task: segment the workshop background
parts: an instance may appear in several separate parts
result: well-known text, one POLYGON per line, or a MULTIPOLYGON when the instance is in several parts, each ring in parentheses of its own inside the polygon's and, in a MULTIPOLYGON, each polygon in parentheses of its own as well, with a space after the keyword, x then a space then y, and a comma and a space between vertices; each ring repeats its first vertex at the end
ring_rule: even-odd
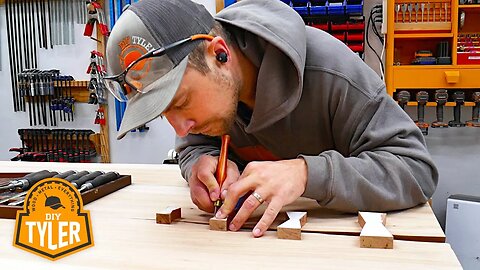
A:
MULTIPOLYGON (((480 183, 476 166, 480 165, 480 128, 464 127, 441 129, 429 129, 429 134, 425 136, 429 150, 435 160, 440 172, 440 181, 437 189, 433 197, 433 209, 440 223, 444 228, 447 197, 452 194, 480 195, 480 183)), ((99 125, 94 123, 98 108, 97 104, 75 103, 74 121, 59 121, 56 127, 40 126, 30 127, 29 122, 29 113, 20 111, 14 113, 14 105, 12 101, 12 87, 9 60, 9 52, 7 36, 5 5, 1 4, 0 9, 0 119, 2 134, 0 140, 0 160, 9 160, 19 153, 9 151, 10 148, 21 148, 21 143, 18 130, 32 128, 79 129, 92 130, 97 133, 101 131, 99 125)), ((162 163, 167 157, 168 151, 174 147, 174 132, 166 120, 159 119, 147 124, 149 130, 131 132, 121 141, 116 140, 116 115, 113 96, 108 95, 108 114, 110 157, 111 163, 162 163)), ((67 74, 78 80, 88 81, 91 75, 86 72, 90 64, 91 51, 97 49, 97 41, 84 36, 85 25, 79 24, 73 24, 73 31, 71 35, 70 45, 57 45, 52 49, 37 48, 38 70, 58 69, 63 74, 67 74)), ((367 64, 380 75, 382 74, 378 58, 368 46, 365 46, 363 57, 367 64)), ((369 29, 365 29, 366 37, 378 54, 382 53, 382 44, 372 30, 372 24, 369 29)), ((366 23, 369 18, 371 10, 378 5, 383 5, 381 0, 369 0, 364 2, 363 11, 366 23)), ((436 120, 435 107, 426 107, 425 121, 430 123, 436 120)), ((214 0, 204 0, 196 2, 203 3, 213 15, 216 11, 214 0)), ((471 118, 471 107, 462 108, 462 120, 467 120, 471 118)), ((417 110, 415 106, 407 106, 406 110, 413 119, 417 119, 417 110)), ((453 107, 445 107, 445 118, 448 122, 453 117, 453 107)), ((104 9, 105 14, 109 14, 108 4, 104 9)), ((379 29, 383 26, 381 21, 376 23, 379 29)), ((422 78, 412 78, 412 80, 422 80, 422 78)))

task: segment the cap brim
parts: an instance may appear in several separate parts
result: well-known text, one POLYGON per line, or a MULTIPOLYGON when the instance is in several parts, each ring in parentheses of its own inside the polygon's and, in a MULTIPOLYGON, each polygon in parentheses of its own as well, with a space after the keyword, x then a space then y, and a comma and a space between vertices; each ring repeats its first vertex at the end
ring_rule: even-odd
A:
POLYGON ((151 121, 160 116, 171 102, 180 84, 186 69, 188 62, 188 56, 186 56, 176 67, 153 83, 153 89, 146 93, 137 94, 128 101, 124 116, 119 130, 117 134, 117 140, 122 139, 128 132, 141 126, 151 121))

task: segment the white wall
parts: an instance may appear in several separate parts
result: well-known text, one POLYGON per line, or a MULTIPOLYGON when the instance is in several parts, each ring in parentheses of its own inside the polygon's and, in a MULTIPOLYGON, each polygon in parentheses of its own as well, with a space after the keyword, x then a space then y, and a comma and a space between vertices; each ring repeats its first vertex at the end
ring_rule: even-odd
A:
MULTIPOLYGON (((9 64, 5 14, 5 7, 3 4, 0 8, 0 46, 1 50, 0 93, 0 160, 8 160, 17 154, 8 152, 9 148, 14 147, 21 147, 21 142, 17 130, 21 128, 30 128, 29 123, 28 112, 13 112, 13 104, 9 64)), ((53 50, 37 49, 39 69, 47 69, 56 68, 61 70, 63 74, 69 74, 78 80, 87 80, 86 68, 88 67, 90 51, 95 48, 94 42, 82 36, 83 28, 79 24, 76 28, 77 33, 76 38, 77 44, 73 46, 58 46, 53 50)), ((60 128, 92 129, 98 132, 98 128, 93 123, 95 112, 95 106, 84 104, 76 104, 75 122, 57 122, 60 128)), ((37 128, 46 128, 38 126, 37 128)))
MULTIPOLYGON (((175 133, 166 120, 157 119, 148 124, 150 130, 142 133, 136 132, 131 132, 120 141, 116 140, 116 125, 114 105, 114 99, 109 97, 109 114, 111 162, 116 163, 161 163, 167 156, 168 151, 174 147, 174 139, 175 133)), ((29 128, 28 112, 13 112, 13 106, 9 65, 8 58, 8 50, 5 15, 5 7, 3 4, 0 8, 0 54, 1 67, 0 74, 0 131, 0 160, 8 160, 17 153, 9 153, 8 149, 12 147, 20 147, 21 143, 17 132, 18 128, 29 128)), ((86 72, 89 62, 90 51, 96 48, 96 43, 83 35, 84 25, 75 25, 75 38, 76 44, 57 46, 53 50, 37 49, 39 69, 49 69, 53 68, 60 69, 62 73, 72 75, 77 80, 88 80, 89 78, 86 72)), ((58 128, 92 129, 98 133, 99 127, 93 123, 97 106, 86 104, 76 104, 75 122, 59 122, 58 128)), ((215 11, 215 0, 199 0, 198 2, 205 5, 212 15, 215 11)), ((52 128, 39 126, 34 128, 52 128)))

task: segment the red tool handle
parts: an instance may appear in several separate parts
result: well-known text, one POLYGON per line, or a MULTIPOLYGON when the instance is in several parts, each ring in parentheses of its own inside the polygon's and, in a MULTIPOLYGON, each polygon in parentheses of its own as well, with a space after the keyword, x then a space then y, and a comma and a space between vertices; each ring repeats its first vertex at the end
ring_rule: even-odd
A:
POLYGON ((82 35, 87 36, 92 36, 93 31, 95 23, 94 21, 90 21, 85 25, 84 34, 82 35))
POLYGON ((224 181, 227 175, 226 176, 227 163, 228 149, 228 145, 230 141, 230 136, 228 135, 222 135, 222 138, 221 149, 216 171, 215 176, 220 187, 221 188, 224 181))

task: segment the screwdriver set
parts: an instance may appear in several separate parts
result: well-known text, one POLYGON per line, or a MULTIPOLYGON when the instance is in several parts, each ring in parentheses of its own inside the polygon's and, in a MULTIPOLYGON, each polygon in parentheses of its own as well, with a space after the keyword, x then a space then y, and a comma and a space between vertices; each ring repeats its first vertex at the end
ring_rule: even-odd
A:
POLYGON ((83 171, 78 172, 72 170, 60 173, 53 171, 43 170, 27 174, 25 173, 0 173, 0 218, 4 218, 15 219, 17 211, 22 209, 26 195, 31 187, 37 182, 46 178, 60 178, 70 182, 73 186, 77 188, 81 194, 83 203, 87 204, 131 184, 131 175, 121 175, 116 172, 111 172, 93 171, 95 172, 83 171))
POLYGON ((18 154, 10 160, 15 161, 27 161, 50 162, 88 163, 94 160, 98 154, 96 141, 97 135, 94 131, 90 130, 70 129, 19 129, 18 132, 22 144, 21 148, 11 148, 9 152, 18 152, 18 154))
POLYGON ((418 1, 402 2, 395 2, 395 18, 394 22, 397 24, 410 24, 433 23, 440 23, 451 22, 451 2, 449 1, 438 2, 438 1, 432 2, 434 1, 428 2, 429 1, 422 2, 418 1))

